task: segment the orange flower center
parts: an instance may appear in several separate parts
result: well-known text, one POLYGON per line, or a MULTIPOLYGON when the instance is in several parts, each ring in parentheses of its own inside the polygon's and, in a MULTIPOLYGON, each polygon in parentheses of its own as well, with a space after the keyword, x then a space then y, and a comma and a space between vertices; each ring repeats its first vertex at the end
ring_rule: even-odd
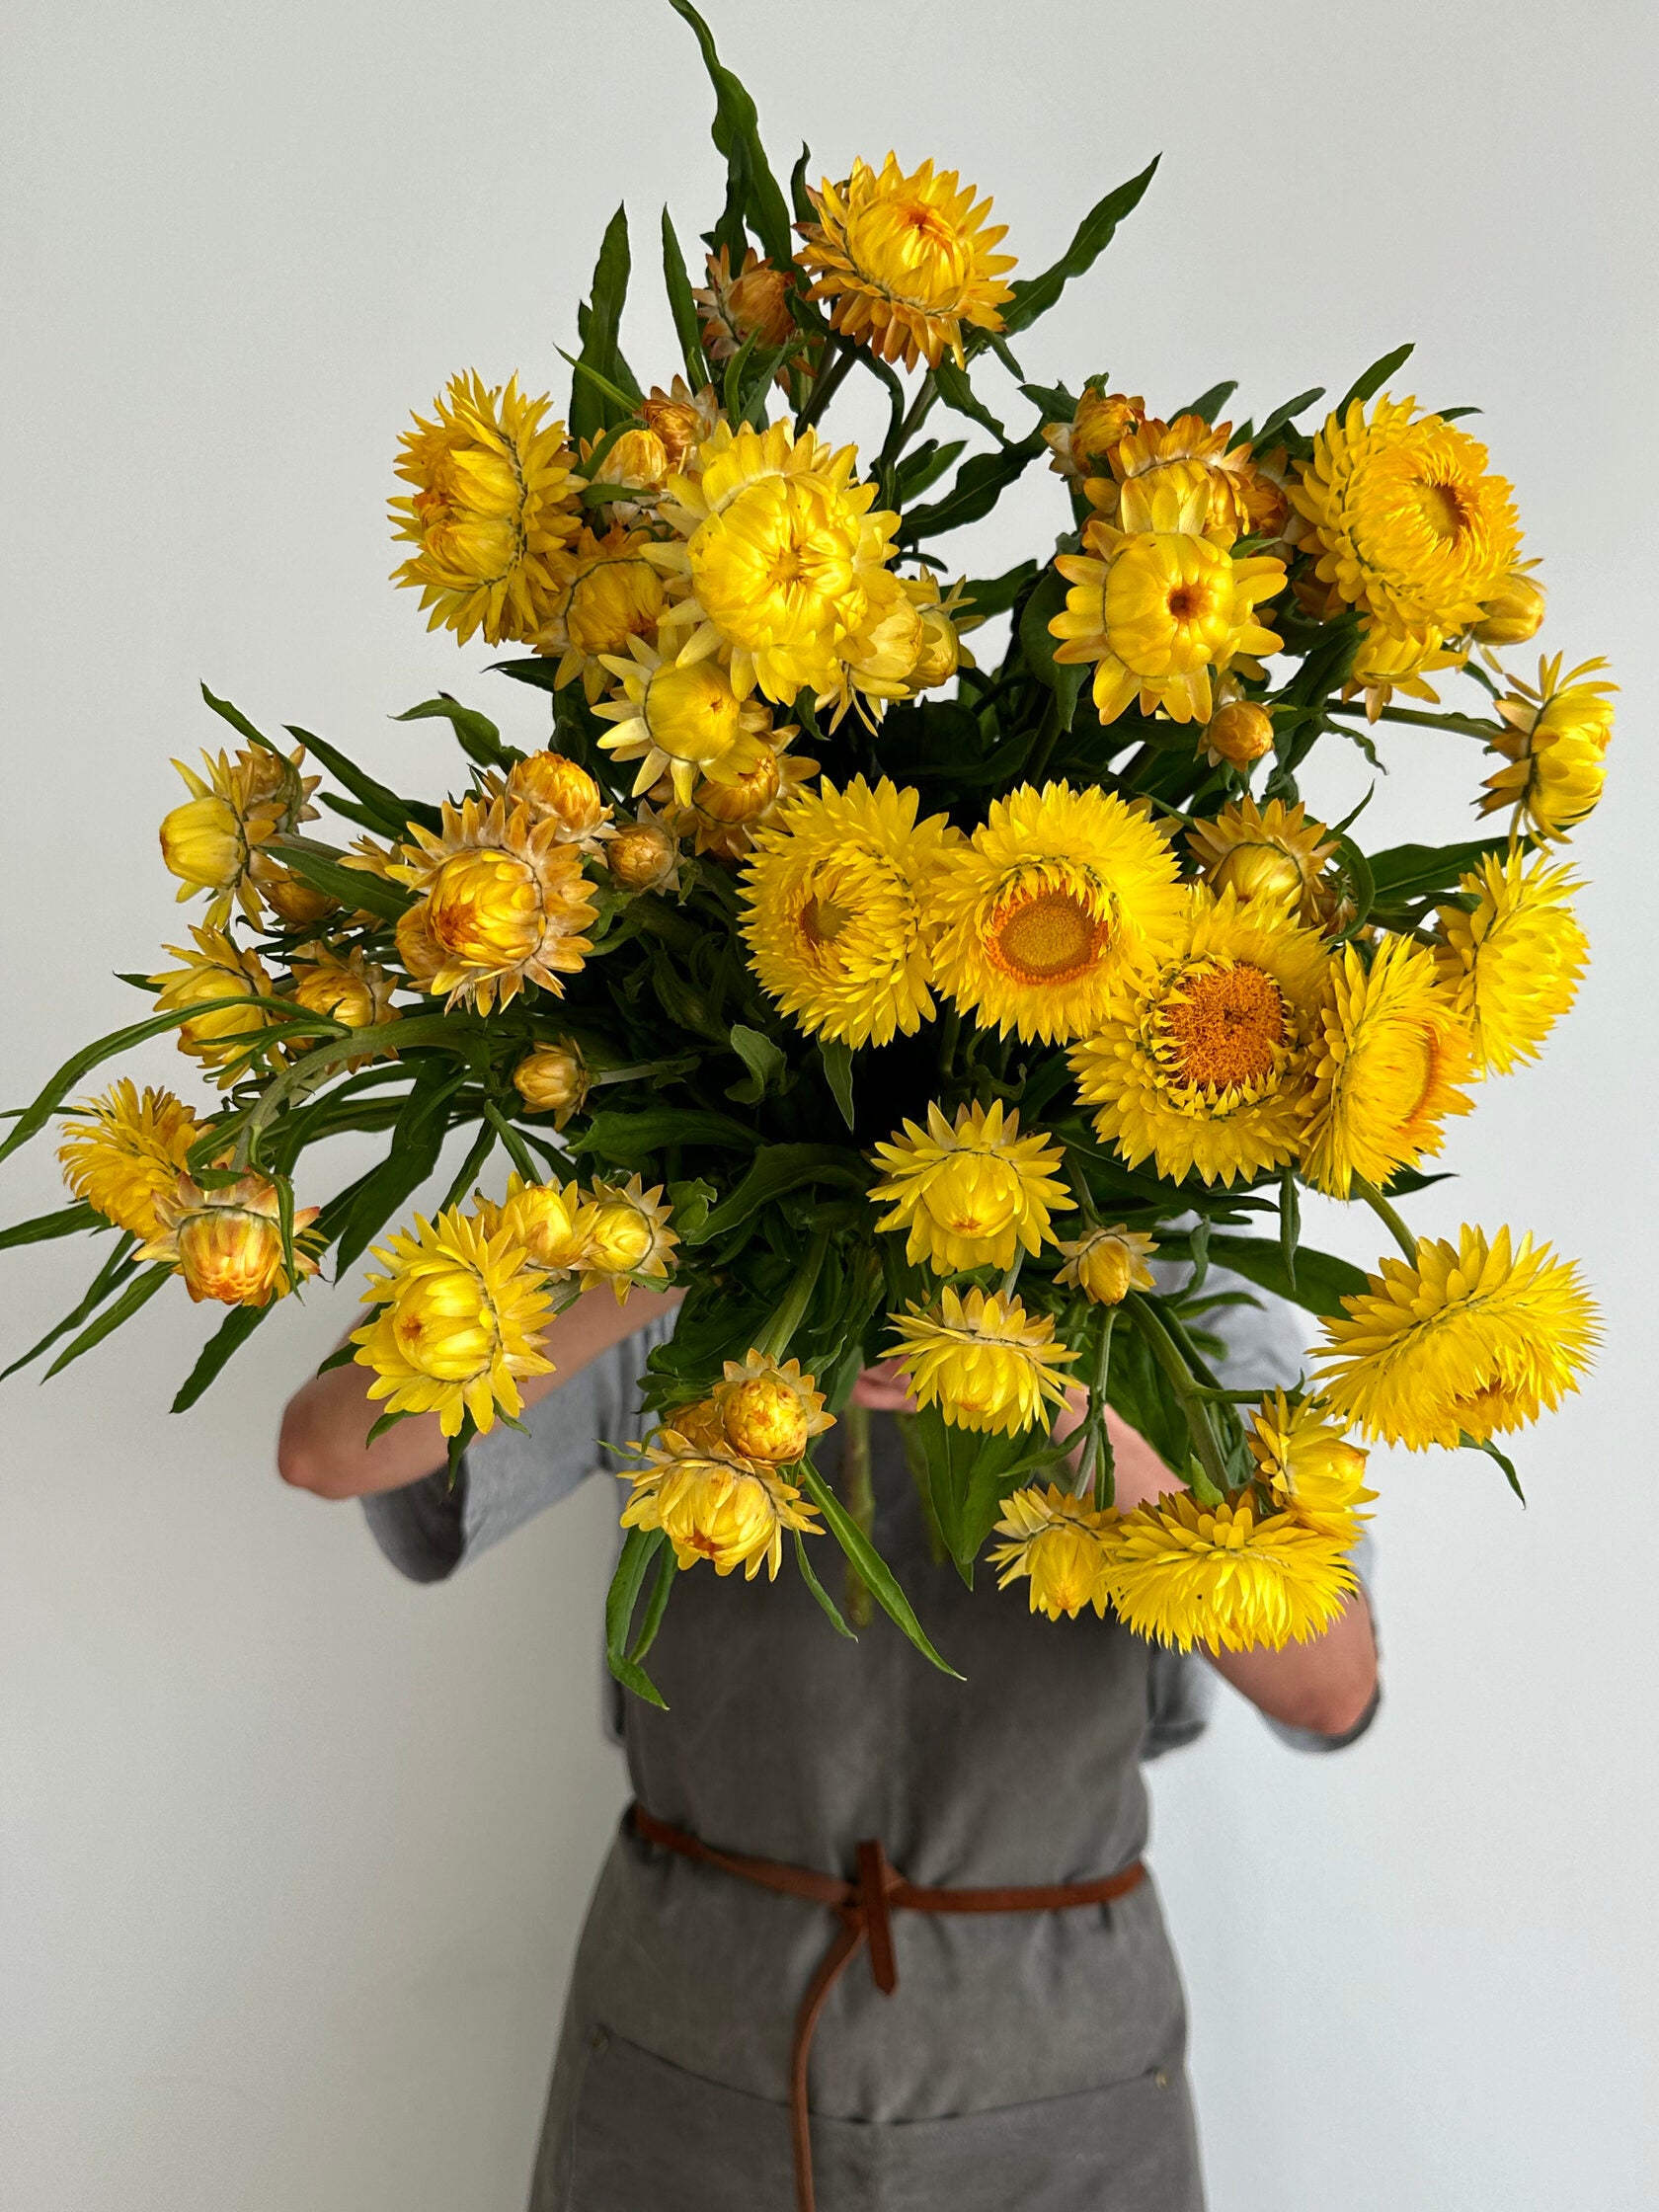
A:
POLYGON ((998 905, 986 935, 986 952, 994 966, 1017 981, 1058 986, 1077 980, 1095 968, 1113 933, 1110 912, 1098 913, 1068 889, 1049 886, 1033 891, 1019 891, 998 905))
POLYGON ((1262 1083, 1274 1073, 1289 1028, 1284 997, 1273 979, 1257 967, 1243 963, 1189 971, 1161 1004, 1155 1022, 1160 1058, 1181 1082, 1216 1092, 1262 1083))

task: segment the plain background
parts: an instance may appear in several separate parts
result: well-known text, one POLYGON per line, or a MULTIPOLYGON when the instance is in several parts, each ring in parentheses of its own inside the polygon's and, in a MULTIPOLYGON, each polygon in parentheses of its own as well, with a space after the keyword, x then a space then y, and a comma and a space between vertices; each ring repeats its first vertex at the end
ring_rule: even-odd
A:
MULTIPOLYGON (((1038 380, 1103 369, 1167 411, 1228 373, 1253 412, 1417 338, 1399 392, 1474 404, 1551 586, 1550 651, 1612 655, 1624 687, 1608 803, 1575 843, 1597 963, 1540 1067, 1493 1085, 1450 1148, 1461 1178, 1413 1206, 1419 1227, 1510 1219, 1582 1254, 1608 1312, 1594 1387, 1519 1446, 1530 1510, 1473 1455, 1378 1462, 1388 1703, 1362 1751, 1300 1763, 1230 1703, 1208 1744, 1158 1773, 1154 1856, 1194 1995, 1194 2061, 1217 2212, 1541 2212, 1567 2202, 1636 2212, 1657 2172, 1650 1510, 1652 705, 1653 15, 1638 4, 1082 5, 849 0, 830 12, 709 0, 721 43, 756 92, 775 159, 935 154, 991 190, 1027 271, 1052 259, 1086 203, 1162 149, 1164 172, 1106 259, 1021 350, 1038 380)), ((383 508, 397 429, 460 365, 555 390, 601 226, 625 191, 647 275, 627 334, 636 368, 664 378, 673 363, 650 267, 664 198, 688 241, 719 205, 708 93, 687 32, 655 0, 573 6, 291 0, 278 7, 56 0, 12 11, 3 67, 5 625, 4 1097, 15 1102, 78 1043, 143 1010, 110 971, 147 968, 183 929, 152 828, 180 794, 167 759, 222 738, 195 694, 203 676, 267 727, 310 723, 403 785, 435 791, 450 771, 440 739, 385 720, 443 683, 533 740, 539 704, 422 627, 413 595, 393 592, 383 508)), ((8 1382, 0 1412, 0 2197, 11 2212, 519 2212, 570 1950, 623 1780, 597 1730, 597 1620, 615 1497, 591 1490, 439 1593, 400 1585, 356 1516, 281 1489, 271 1451, 279 1402, 346 1320, 347 1290, 282 1314, 193 1416, 166 1418, 204 1319, 176 1298, 51 1386, 8 1382)), ((1390 733, 1370 841, 1469 835, 1477 751, 1455 736, 1390 733)), ((6 1256, 3 1341, 18 1350, 73 1299, 89 1262, 59 1245, 6 1256)), ((1035 470, 992 526, 951 548, 968 569, 997 569, 1062 526, 1055 481, 1035 470)), ((4 1170, 8 1219, 54 1204, 50 1154, 40 1146, 4 1170)), ((1374 778, 1346 747, 1314 786, 1322 806, 1352 805, 1374 778)), ((1319 1221, 1318 1235, 1365 1260, 1380 1248, 1366 1221, 1319 1221)), ((160 1046, 133 1072, 181 1079, 160 1046)))

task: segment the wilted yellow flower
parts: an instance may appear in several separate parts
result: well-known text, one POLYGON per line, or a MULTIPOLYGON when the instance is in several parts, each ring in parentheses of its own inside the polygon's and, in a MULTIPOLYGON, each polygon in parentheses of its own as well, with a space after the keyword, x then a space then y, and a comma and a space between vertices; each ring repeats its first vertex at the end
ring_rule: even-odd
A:
MULTIPOLYGON (((301 948, 295 955, 289 978, 295 1002, 311 1012, 339 1022, 351 1029, 365 1028, 398 1019, 400 1011, 391 1001, 397 979, 366 959, 360 947, 353 947, 343 959, 324 943, 301 948)), ((301 1050, 313 1041, 301 1040, 301 1050)))
POLYGON ((64 1141, 57 1151, 67 1185, 75 1195, 120 1228, 147 1240, 157 1234, 157 1199, 173 1191, 186 1166, 190 1148, 205 1132, 190 1108, 168 1090, 146 1086, 141 1096, 130 1078, 118 1078, 104 1095, 76 1106, 60 1127, 64 1141))
POLYGON ((1206 883, 1219 896, 1229 889, 1241 905, 1258 901, 1280 907, 1308 926, 1320 926, 1329 921, 1336 901, 1323 873, 1338 848, 1322 824, 1307 821, 1302 803, 1289 810, 1276 798, 1263 809, 1248 795, 1224 807, 1216 817, 1191 823, 1185 838, 1206 883))
POLYGON ((480 1434, 492 1430, 498 1409, 514 1418, 523 1410, 518 1381, 554 1371, 539 1347, 551 1304, 544 1273, 533 1265, 513 1224, 497 1218, 474 1224, 452 1207, 431 1222, 417 1216, 413 1232, 399 1231, 374 1255, 387 1272, 370 1278, 366 1295, 378 1310, 352 1335, 358 1362, 374 1371, 366 1392, 396 1414, 437 1412, 442 1435, 455 1437, 469 1412, 480 1434))
POLYGON ((1107 475, 1113 450, 1125 434, 1146 417, 1145 399, 1091 389, 1084 392, 1069 423, 1045 425, 1041 435, 1051 448, 1051 468, 1078 490, 1090 478, 1107 475))
POLYGON ((581 677, 590 705, 599 698, 607 678, 600 655, 624 655, 631 637, 652 638, 669 596, 660 571, 644 554, 645 536, 616 525, 600 537, 585 526, 574 543, 551 558, 549 565, 552 583, 546 619, 532 641, 536 653, 559 657, 554 679, 559 688, 581 677))
POLYGON ((1179 926, 1184 905, 1169 845, 1148 821, 1114 794, 1061 782, 1037 788, 1026 784, 993 801, 971 840, 953 842, 930 889, 928 912, 940 932, 933 963, 936 988, 983 1026, 1061 1043, 1091 1028, 1120 971, 1150 956, 1179 926))
POLYGON ((935 1101, 928 1104, 926 1130, 908 1118, 893 1141, 875 1145, 876 1164, 887 1172, 868 1192, 872 1202, 889 1204, 892 1210, 877 1220, 878 1229, 908 1229, 907 1261, 924 1261, 939 1275, 987 1265, 1007 1269, 1019 1248, 1035 1255, 1052 1236, 1050 1213, 1073 1207, 1065 1183, 1051 1172, 1065 1160, 1064 1147, 1041 1132, 1020 1137, 1018 1110, 1006 1113, 999 1099, 988 1109, 977 1103, 960 1105, 952 1125, 935 1101))
POLYGON ((1463 667, 1467 657, 1466 648, 1448 648, 1441 628, 1432 624, 1400 634, 1374 620, 1367 620, 1349 678, 1342 687, 1344 700, 1364 695, 1368 721, 1376 722, 1396 692, 1438 705, 1440 695, 1425 678, 1430 673, 1463 667))
POLYGON ((1018 1298, 1002 1299, 973 1288, 964 1300, 946 1283, 936 1304, 891 1317, 896 1339, 896 1359, 919 1406, 937 1405, 945 1425, 1012 1435, 1042 1419, 1045 1405, 1064 1401, 1062 1371, 1078 1354, 1055 1341, 1053 1319, 1045 1314, 1029 1318, 1018 1298))
POLYGON ((1180 1492, 1122 1517, 1113 1531, 1108 1577, 1110 1602, 1131 1631, 1184 1651, 1200 1645, 1233 1652, 1258 1647, 1276 1649, 1319 1635, 1339 1618, 1358 1583, 1344 1556, 1346 1545, 1289 1511, 1258 1518, 1247 1498, 1204 1508, 1180 1492))
POLYGON ((395 536, 419 549, 392 574, 395 582, 420 589, 431 628, 449 627, 463 645, 480 629, 487 643, 531 638, 549 617, 555 591, 552 558, 580 528, 562 421, 548 421, 551 400, 523 398, 514 378, 505 387, 487 387, 475 371, 455 375, 434 404, 435 421, 414 417, 415 429, 403 434, 396 473, 415 490, 389 503, 395 536))
POLYGON ((1471 637, 1487 647, 1507 647, 1528 642, 1540 629, 1547 608, 1544 589, 1529 571, 1537 564, 1527 563, 1512 571, 1499 586, 1497 592, 1486 600, 1482 617, 1472 628, 1471 637))
POLYGON ((301 776, 302 747, 288 758, 260 747, 229 754, 202 754, 203 776, 177 760, 173 763, 193 796, 165 817, 159 830, 164 866, 181 881, 180 904, 205 891, 210 894, 205 915, 207 927, 224 928, 234 902, 257 927, 263 918, 265 886, 279 871, 262 849, 272 837, 317 816, 307 802, 319 779, 301 776))
POLYGON ((1483 816, 1513 807, 1517 829, 1524 827, 1542 839, 1560 840, 1595 808, 1602 794, 1614 717, 1612 697, 1619 687, 1598 673, 1609 665, 1603 659, 1592 660, 1562 674, 1562 656, 1540 661, 1537 686, 1516 681, 1513 692, 1497 702, 1497 713, 1509 727, 1491 740, 1491 748, 1510 763, 1487 780, 1478 810, 1483 816))
POLYGON ((761 738, 769 727, 770 713, 760 700, 738 697, 727 670, 693 640, 668 659, 639 638, 629 640, 630 660, 605 656, 605 665, 620 680, 622 695, 594 709, 596 715, 617 725, 597 742, 620 760, 639 760, 632 794, 646 793, 666 774, 681 804, 688 801, 698 777, 713 768, 742 741, 761 738))
POLYGON ((1326 1410, 1316 1398, 1288 1399, 1283 1389, 1266 1393, 1251 1416, 1247 1440, 1261 1481, 1265 1484, 1276 1506, 1292 1513, 1306 1526, 1351 1547, 1367 1515, 1360 1510, 1378 1495, 1363 1485, 1368 1454, 1345 1439, 1341 1426, 1326 1418, 1326 1410))
MULTIPOLYGON (((192 927, 195 952, 172 945, 164 948, 186 965, 151 976, 149 983, 158 989, 157 1011, 171 1011, 220 1000, 249 1000, 272 995, 271 980, 257 957, 220 930, 192 927)), ((240 1002, 190 1017, 178 1030, 179 1049, 201 1062, 204 1067, 221 1068, 220 1083, 233 1081, 250 1056, 268 1041, 265 1033, 281 1019, 257 1004, 240 1002)))
POLYGON ((514 1066, 513 1082, 530 1113, 552 1113, 556 1129, 562 1129, 572 1116, 583 1109, 591 1083, 585 1058, 574 1040, 566 1038, 536 1047, 514 1066))
POLYGON ((1257 620, 1256 604, 1282 592, 1287 574, 1281 561, 1264 556, 1233 557, 1230 536, 1208 523, 1210 490, 1203 480, 1186 485, 1154 475, 1123 485, 1115 523, 1098 514, 1084 527, 1082 555, 1058 555, 1054 564, 1070 586, 1066 608, 1049 623, 1061 665, 1096 664, 1091 694, 1102 722, 1113 722, 1137 701, 1148 716, 1160 707, 1178 722, 1210 720, 1214 702, 1213 678, 1235 661, 1276 651, 1282 640, 1257 620))
MULTIPOLYGON (((155 1196, 155 1230, 136 1257, 174 1264, 194 1302, 209 1300, 229 1304, 260 1306, 287 1295, 294 1285, 283 1263, 277 1188, 263 1175, 251 1172, 232 1185, 203 1191, 189 1174, 181 1173, 171 1189, 155 1196)), ((295 1210, 292 1223, 294 1259, 299 1281, 317 1273, 317 1259, 301 1240, 321 1210, 311 1207, 295 1210)))
POLYGON ((619 1304, 625 1303, 633 1286, 652 1287, 668 1283, 672 1252, 680 1239, 669 1225, 672 1210, 663 1200, 662 1185, 645 1192, 638 1172, 623 1182, 593 1181, 589 1199, 577 1216, 576 1234, 582 1239, 581 1288, 585 1291, 609 1282, 619 1304))
POLYGON ((642 802, 634 820, 620 823, 605 854, 609 872, 618 889, 630 894, 653 892, 665 895, 679 893, 680 846, 671 823, 642 802))
POLYGON ((1244 772, 1273 750, 1274 733, 1271 715, 1261 706, 1240 697, 1220 704, 1204 728, 1203 737, 1207 761, 1212 765, 1225 764, 1244 772))
POLYGON ((767 1464, 793 1463, 802 1458, 812 1438, 834 1426, 834 1417, 825 1411, 824 1394, 816 1388, 816 1377, 802 1372, 798 1360, 782 1363, 751 1348, 744 1362, 726 1361, 721 1382, 715 1386, 710 1405, 728 1447, 741 1458, 767 1464))
POLYGON ((1354 944, 1344 945, 1329 965, 1302 1172, 1316 1189, 1346 1200, 1356 1175, 1382 1188, 1400 1167, 1411 1167, 1442 1149, 1444 1119, 1472 1111, 1464 1088, 1473 1075, 1468 1027, 1440 979, 1432 952, 1404 937, 1386 937, 1375 950, 1369 968, 1354 944))
POLYGON ((683 378, 675 374, 667 393, 655 385, 640 407, 646 424, 662 441, 672 473, 681 470, 697 445, 711 435, 723 418, 719 397, 711 384, 693 394, 683 378))
POLYGON ((469 797, 459 808, 443 804, 440 834, 411 822, 410 838, 388 873, 420 894, 398 922, 397 943, 409 974, 421 989, 490 1012, 498 1002, 505 1007, 530 983, 561 995, 560 975, 580 971, 592 942, 582 933, 595 915, 578 849, 561 839, 561 824, 553 817, 533 824, 526 808, 496 799, 482 805, 469 797))
POLYGON ((987 1557, 993 1567, 999 1567, 998 1588, 1005 1588, 1018 1577, 1029 1577, 1030 1609, 1051 1619, 1073 1618, 1087 1605, 1102 1619, 1107 1605, 1107 1559, 1117 1517, 1050 1484, 1045 1492, 1033 1485, 1016 1489, 1007 1495, 994 1530, 1012 1540, 991 1548, 987 1557))
POLYGON ((1075 1240, 1059 1242, 1066 1263, 1055 1277, 1060 1286, 1079 1288, 1092 1303, 1104 1305, 1118 1305, 1131 1290, 1154 1291, 1156 1282, 1147 1263, 1158 1247, 1152 1236, 1131 1230, 1121 1224, 1111 1228, 1095 1227, 1075 1240))
POLYGON ((917 794, 883 780, 872 790, 860 776, 841 791, 825 782, 817 793, 798 793, 757 835, 742 884, 748 911, 741 925, 759 984, 807 1033, 856 1046, 888 1043, 898 1030, 910 1035, 933 1013, 928 897, 940 858, 959 838, 942 814, 917 821, 917 794))
POLYGON ((734 276, 727 246, 707 258, 707 286, 692 293, 701 319, 703 348, 711 363, 732 359, 752 335, 759 350, 772 351, 786 344, 797 329, 789 304, 796 283, 793 271, 764 261, 752 248, 746 251, 739 272, 734 276))
POLYGON ((901 579, 904 592, 918 614, 921 634, 919 646, 901 688, 906 697, 948 683, 963 668, 975 668, 972 653, 962 644, 962 633, 977 626, 983 618, 971 614, 972 601, 964 596, 966 580, 961 580, 942 596, 936 576, 925 570, 920 576, 901 579))
POLYGON ((816 1508, 772 1466, 715 1454, 671 1428, 661 1431, 646 1448, 645 1463, 631 1474, 632 1496, 620 1519, 623 1528, 662 1529, 669 1537, 681 1571, 707 1558, 721 1577, 742 1566, 748 1580, 753 1580, 763 1563, 774 1580, 781 1562, 783 1530, 820 1535, 816 1508))
POLYGON ((1325 1343, 1312 1357, 1330 1410, 1371 1436, 1414 1450, 1456 1446, 1462 1435, 1479 1442, 1530 1423, 1576 1387, 1600 1341, 1597 1312, 1575 1265, 1526 1237, 1514 1248, 1507 1226, 1490 1241, 1480 1229, 1463 1225, 1457 1241, 1418 1239, 1416 1265, 1384 1257, 1363 1293, 1343 1299, 1344 1313, 1325 1320, 1325 1343))
POLYGON ((1477 621, 1515 564, 1521 538, 1508 482, 1488 473, 1486 448, 1462 430, 1429 413, 1414 421, 1415 399, 1394 402, 1385 395, 1377 400, 1369 423, 1363 402, 1353 401, 1343 418, 1331 415, 1315 438, 1311 457, 1290 495, 1293 506, 1312 526, 1318 554, 1315 574, 1349 604, 1365 609, 1381 627, 1397 635, 1433 627, 1450 634, 1477 621))
POLYGON ((1133 421, 1107 454, 1106 470, 1090 472, 1083 488, 1088 501, 1109 519, 1119 514, 1122 486, 1134 481, 1146 496, 1161 483, 1183 497, 1196 486, 1206 492, 1203 527, 1230 543, 1243 535, 1274 537, 1283 529, 1287 512, 1285 495, 1279 484, 1255 465, 1248 441, 1228 448, 1231 424, 1213 426, 1202 416, 1187 413, 1167 424, 1152 418, 1133 421))
POLYGON ((1440 974, 1469 1027, 1475 1062, 1484 1072, 1505 1072, 1538 1056, 1540 1046, 1559 1016, 1571 1006, 1589 958, 1589 943, 1567 900, 1582 887, 1564 866, 1514 851, 1505 856, 1487 855, 1479 869, 1461 878, 1460 891, 1475 900, 1471 911, 1457 906, 1440 908, 1440 974))
POLYGON ((931 160, 907 177, 891 151, 879 173, 857 159, 846 182, 808 190, 820 221, 803 227, 798 262, 817 277, 809 297, 831 301, 830 323, 890 361, 937 366, 947 350, 963 364, 962 325, 997 332, 1004 326, 1000 306, 1014 295, 1001 276, 1015 266, 1014 257, 993 252, 1007 226, 987 226, 991 200, 976 201, 975 188, 959 189, 956 171, 934 174, 931 160))
POLYGON ((1219 901, 1200 886, 1188 891, 1184 929, 1147 964, 1124 977, 1111 991, 1099 1021, 1070 1053, 1080 1101, 1095 1108, 1094 1127, 1131 1167, 1151 1156, 1160 1175, 1178 1181, 1195 1168, 1207 1183, 1250 1177, 1297 1157, 1307 1110, 1310 1058, 1327 959, 1322 939, 1272 908, 1239 906, 1229 890, 1219 901))

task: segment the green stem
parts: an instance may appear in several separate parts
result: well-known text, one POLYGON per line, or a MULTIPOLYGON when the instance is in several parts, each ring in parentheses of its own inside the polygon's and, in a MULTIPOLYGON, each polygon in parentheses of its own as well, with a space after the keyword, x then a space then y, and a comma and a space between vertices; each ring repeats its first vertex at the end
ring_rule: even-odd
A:
MULTIPOLYGON (((875 1519, 875 1497, 872 1474, 869 1407, 850 1402, 843 1411, 842 1498, 851 1517, 866 1537, 872 1539, 875 1519)), ((849 1620, 855 1628, 867 1627, 872 1616, 872 1599, 869 1589, 850 1556, 845 1561, 845 1603, 849 1620)))
POLYGON ((931 410, 937 396, 937 382, 930 369, 924 376, 908 411, 889 434, 879 457, 878 467, 893 467, 902 457, 905 449, 931 410))
POLYGON ((756 1347, 763 1354, 776 1360, 782 1359, 806 1312, 828 1250, 830 1232, 821 1229, 814 1236, 790 1286, 756 1347))
POLYGON ((493 1104, 486 1102, 483 1109, 485 1118, 512 1158, 514 1166, 527 1184, 536 1185, 542 1180, 532 1156, 518 1134, 493 1104))
POLYGON ((1224 1464, 1203 1396, 1179 1350, 1143 1293, 1130 1291, 1123 1304, 1167 1378, 1185 1412, 1198 1464, 1190 1487, 1201 1504, 1218 1504, 1228 1487, 1224 1464))
POLYGON ((1032 785, 1040 785, 1060 735, 1060 725, 1058 697, 1051 691, 1047 697, 1026 774, 1032 785))
POLYGON ((1064 1164, 1067 1178, 1077 1199, 1084 1228, 1090 1232, 1100 1225, 1099 1219, 1086 1178, 1073 1152, 1067 1147, 1064 1164))
POLYGON ((702 941, 702 933, 690 918, 653 893, 645 893, 635 901, 634 909, 643 928, 676 950, 689 950, 702 941))
MULTIPOLYGON (((1115 1469, 1110 1442, 1105 1423, 1105 1395, 1109 1374, 1110 1350, 1117 1309, 1109 1306, 1103 1310, 1100 1338, 1090 1383, 1090 1409, 1091 1431, 1088 1449, 1092 1462, 1094 1507, 1098 1511, 1104 1511, 1115 1503, 1115 1469)), ((1090 1471, 1086 1463, 1083 1472, 1090 1471)))
POLYGON ((953 1007, 944 1017, 940 1025, 939 1074, 942 1082, 953 1074, 961 1024, 960 1013, 953 1007))
MULTIPOLYGON (((1488 744, 1503 733, 1499 726, 1457 715, 1439 714, 1390 706, 1382 709, 1378 719, 1424 727, 1441 729, 1478 738, 1488 744)), ((1324 713, 1369 720, 1362 705, 1332 701, 1325 704, 1324 713)))
POLYGON ((853 347, 837 341, 827 341, 816 378, 795 423, 795 433, 797 436, 818 422, 855 362, 855 353, 853 347))
POLYGON ((1377 1187, 1356 1173, 1351 1184, 1352 1194, 1366 1202, 1387 1227, 1409 1262, 1416 1267, 1419 1255, 1419 1244, 1402 1218, 1377 1187))

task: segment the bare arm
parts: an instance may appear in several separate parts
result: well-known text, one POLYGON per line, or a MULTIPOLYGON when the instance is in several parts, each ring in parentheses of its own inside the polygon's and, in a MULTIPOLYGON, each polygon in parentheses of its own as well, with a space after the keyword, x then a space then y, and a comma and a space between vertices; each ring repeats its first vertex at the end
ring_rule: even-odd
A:
MULTIPOLYGON (((313 1377, 290 1398, 284 1410, 277 1445, 277 1467, 283 1481, 328 1499, 348 1499, 400 1488, 423 1478, 446 1463, 447 1446, 434 1413, 403 1419, 369 1446, 366 1436, 383 1407, 366 1395, 371 1373, 355 1362, 313 1377)), ((625 1304, 618 1304, 608 1287, 592 1290, 554 1319, 546 1332, 545 1347, 556 1372, 524 1380, 520 1389, 526 1405, 535 1403, 619 1342, 678 1304, 682 1293, 634 1290, 625 1304)))

